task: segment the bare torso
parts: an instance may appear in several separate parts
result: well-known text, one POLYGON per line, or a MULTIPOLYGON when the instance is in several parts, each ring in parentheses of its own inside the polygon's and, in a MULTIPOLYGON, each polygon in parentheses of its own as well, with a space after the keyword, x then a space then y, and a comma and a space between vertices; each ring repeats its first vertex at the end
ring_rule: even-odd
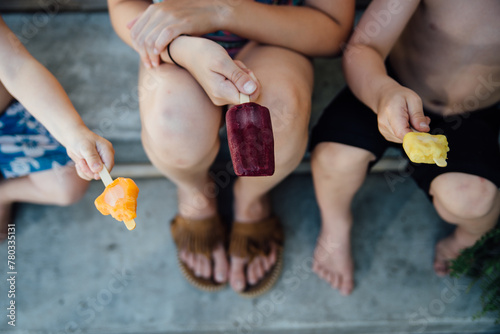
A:
POLYGON ((440 114, 447 115, 476 110, 490 106, 500 101, 500 0, 430 0, 422 2, 390 54, 390 61, 402 84, 416 92, 422 98, 425 108, 440 114))

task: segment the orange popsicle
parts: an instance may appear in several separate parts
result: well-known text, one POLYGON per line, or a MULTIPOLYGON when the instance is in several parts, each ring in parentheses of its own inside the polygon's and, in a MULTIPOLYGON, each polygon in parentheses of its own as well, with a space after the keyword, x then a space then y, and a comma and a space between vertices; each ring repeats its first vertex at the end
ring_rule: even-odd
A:
POLYGON ((96 208, 104 215, 110 215, 117 220, 123 221, 129 230, 133 230, 136 226, 134 219, 136 218, 137 198, 139 191, 139 189, 132 179, 120 177, 113 181, 104 166, 104 172, 101 172, 101 178, 106 186, 106 188, 100 196, 96 198, 95 203, 96 208))

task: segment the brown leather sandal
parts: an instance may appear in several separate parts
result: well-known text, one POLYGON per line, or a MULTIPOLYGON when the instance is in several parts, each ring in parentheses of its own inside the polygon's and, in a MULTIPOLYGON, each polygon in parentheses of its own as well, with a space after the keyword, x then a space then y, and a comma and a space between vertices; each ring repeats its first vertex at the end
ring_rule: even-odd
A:
POLYGON ((224 247, 225 235, 225 229, 218 215, 209 218, 197 220, 186 219, 178 215, 171 221, 171 232, 178 251, 177 257, 180 268, 183 275, 190 284, 203 291, 210 292, 218 291, 225 287, 227 283, 222 283, 216 282, 213 278, 209 279, 196 276, 194 272, 180 259, 178 250, 185 249, 194 254, 202 254, 211 259, 214 248, 221 243, 224 247))
POLYGON ((229 252, 230 256, 235 256, 243 258, 249 258, 248 264, 256 257, 262 255, 268 255, 271 251, 271 241, 277 246, 276 262, 260 281, 253 285, 247 285, 244 291, 238 293, 245 297, 253 298, 262 295, 272 288, 278 279, 281 273, 283 264, 283 229, 277 217, 271 217, 256 223, 234 223, 231 231, 229 252))

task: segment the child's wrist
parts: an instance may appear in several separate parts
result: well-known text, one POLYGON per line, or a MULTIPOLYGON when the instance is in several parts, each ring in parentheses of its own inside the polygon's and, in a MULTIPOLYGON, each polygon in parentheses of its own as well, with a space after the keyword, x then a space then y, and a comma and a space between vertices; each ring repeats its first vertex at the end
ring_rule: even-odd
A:
POLYGON ((378 82, 374 85, 374 90, 376 98, 376 101, 379 101, 383 99, 388 93, 389 92, 402 86, 401 85, 392 79, 393 78, 388 77, 386 79, 378 82))
POLYGON ((171 62, 175 65, 181 68, 185 68, 177 62, 176 62, 171 53, 170 49, 173 42, 178 38, 184 36, 190 36, 186 34, 182 34, 176 38, 169 43, 166 48, 168 57, 171 62))
POLYGON ((72 124, 66 125, 62 131, 61 136, 61 144, 67 148, 68 147, 74 145, 75 141, 91 132, 91 130, 83 122, 76 122, 72 124))
POLYGON ((182 68, 187 68, 190 62, 188 58, 193 54, 192 49, 192 40, 196 39, 196 37, 192 37, 188 35, 180 35, 173 40, 161 54, 161 59, 165 62, 173 64, 182 68))

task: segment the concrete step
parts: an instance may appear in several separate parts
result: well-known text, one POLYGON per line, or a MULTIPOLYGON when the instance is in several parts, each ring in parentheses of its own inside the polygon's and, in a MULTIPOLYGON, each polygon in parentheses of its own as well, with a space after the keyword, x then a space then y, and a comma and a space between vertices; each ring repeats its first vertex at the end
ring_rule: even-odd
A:
MULTIPOLYGON (((466 293, 468 281, 437 277, 432 270, 433 248, 435 243, 446 231, 428 200, 409 178, 391 189, 382 174, 371 174, 354 200, 353 254, 355 261, 355 289, 351 296, 343 297, 318 278, 311 270, 312 253, 319 230, 320 219, 310 175, 296 175, 288 178, 272 192, 274 210, 284 224, 286 237, 284 270, 275 288, 260 298, 252 300, 241 298, 229 288, 217 293, 203 293, 191 287, 183 278, 177 265, 175 249, 169 234, 168 222, 177 213, 175 187, 165 179, 137 179, 140 192, 136 230, 130 232, 119 222, 99 214, 92 203, 104 188, 100 182, 93 182, 88 193, 80 203, 68 208, 31 205, 20 206, 16 220, 16 328, 11 328, 4 319, 0 324, 0 333, 90 333, 94 334, 131 333, 153 334, 166 333, 412 333, 499 333, 500 329, 490 316, 473 321, 471 317, 480 309, 479 291, 477 287, 466 293)), ((0 279, 0 309, 6 314, 8 300, 6 243, 1 246, 0 271, 5 279, 0 279)), ((230 221, 231 187, 221 176, 218 191, 225 221, 230 221)))

